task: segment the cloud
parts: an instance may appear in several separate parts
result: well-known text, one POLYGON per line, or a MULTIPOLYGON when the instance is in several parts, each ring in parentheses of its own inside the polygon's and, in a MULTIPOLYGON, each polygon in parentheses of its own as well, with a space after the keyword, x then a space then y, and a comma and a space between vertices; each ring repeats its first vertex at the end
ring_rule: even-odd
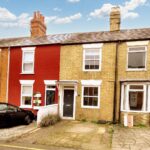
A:
POLYGON ((53 8, 54 11, 59 11, 60 13, 61 9, 57 7, 53 8))
POLYGON ((80 13, 76 13, 78 14, 74 14, 74 15, 62 18, 59 18, 59 17, 54 20, 54 23, 57 24, 67 24, 72 22, 72 21, 80 19, 82 16, 82 14, 80 13))
MULTIPOLYGON (((25 28, 28 27, 29 29, 30 22, 32 18, 32 16, 31 16, 27 13, 23 13, 18 16, 17 16, 8 10, 8 9, 0 7, 0 27, 6 28, 15 27, 25 28)), ((81 13, 77 13, 75 14, 70 16, 64 17, 60 18, 62 17, 54 16, 45 16, 45 23, 47 24, 51 23, 58 24, 67 24, 79 19, 83 16, 82 15, 81 13)))
MULTIPOLYGON (((136 8, 137 8, 146 4, 147 0, 129 0, 131 1, 126 1, 123 5, 119 5, 121 11, 122 19, 125 19, 132 18, 132 19, 137 17, 140 15, 136 12, 134 12, 136 8)), ((104 17, 109 15, 112 7, 113 7, 115 6, 109 3, 105 4, 101 7, 102 8, 96 9, 88 15, 91 17, 95 18, 99 18, 104 17)))
POLYGON ((0 7, 0 26, 3 27, 25 27, 29 26, 29 21, 30 23, 31 17, 28 15, 30 14, 24 13, 23 13, 18 16, 15 15, 5 8, 0 7))
POLYGON ((16 16, 10 12, 5 8, 0 7, 0 21, 12 20, 10 21, 15 20, 16 20, 16 16))
POLYGON ((79 0, 68 0, 68 2, 72 3, 76 3, 81 1, 79 0))

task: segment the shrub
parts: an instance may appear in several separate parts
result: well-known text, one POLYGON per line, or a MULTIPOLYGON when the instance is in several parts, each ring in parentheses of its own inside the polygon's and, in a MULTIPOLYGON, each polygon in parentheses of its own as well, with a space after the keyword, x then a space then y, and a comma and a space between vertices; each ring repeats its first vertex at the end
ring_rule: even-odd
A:
POLYGON ((53 125, 60 121, 60 119, 59 115, 50 115, 50 114, 46 116, 41 120, 40 125, 40 127, 47 127, 51 125, 53 125))

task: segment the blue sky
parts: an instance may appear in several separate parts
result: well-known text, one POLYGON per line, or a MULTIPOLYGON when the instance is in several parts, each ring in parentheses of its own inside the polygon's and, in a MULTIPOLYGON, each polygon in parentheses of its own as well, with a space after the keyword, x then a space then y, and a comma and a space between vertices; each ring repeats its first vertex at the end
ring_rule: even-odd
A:
POLYGON ((141 28, 150 27, 150 16, 149 18, 150 10, 150 0, 104 0, 106 1, 98 0, 0 0, 0 38, 30 36, 30 28, 29 24, 31 19, 33 15, 33 12, 38 10, 45 16, 46 20, 47 30, 47 34, 57 34, 62 33, 79 32, 102 31, 109 31, 109 15, 111 7, 116 6, 116 5, 120 6, 122 16, 121 27, 122 29, 137 28, 141 28))

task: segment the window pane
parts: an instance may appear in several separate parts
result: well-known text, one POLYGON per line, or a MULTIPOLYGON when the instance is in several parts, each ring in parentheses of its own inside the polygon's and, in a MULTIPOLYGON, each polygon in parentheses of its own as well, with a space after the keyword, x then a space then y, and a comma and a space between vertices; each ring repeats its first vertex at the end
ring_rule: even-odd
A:
POLYGON ((89 94, 88 90, 89 88, 88 87, 84 87, 84 96, 87 95, 85 96, 89 95, 88 92, 89 94))
POLYGON ((130 85, 130 89, 143 89, 143 85, 130 85))
POLYGON ((143 92, 129 92, 129 104, 130 110, 142 110, 143 102, 143 92))
POLYGON ((24 94, 31 95, 32 95, 32 86, 23 86, 22 89, 22 94, 23 94, 26 95, 24 94))
POLYGON ((23 96, 22 99, 22 104, 25 105, 31 105, 31 101, 32 97, 27 96, 23 96))
POLYGON ((46 105, 54 104, 55 102, 55 91, 53 91, 47 90, 46 93, 46 105))
POLYGON ((89 104, 89 98, 88 97, 84 97, 84 104, 83 102, 84 106, 88 106, 89 104))
POLYGON ((23 71, 26 72, 33 72, 33 63, 24 63, 23 66, 23 71))
POLYGON ((98 97, 84 97, 84 101, 83 102, 84 106, 98 106, 98 97))
POLYGON ((128 68, 145 68, 145 52, 135 52, 133 53, 128 53, 128 68))
POLYGON ((32 52, 24 52, 24 62, 26 62, 33 61, 34 57, 34 53, 32 52))
POLYGON ((129 51, 145 51, 145 47, 131 47, 130 46, 129 51))

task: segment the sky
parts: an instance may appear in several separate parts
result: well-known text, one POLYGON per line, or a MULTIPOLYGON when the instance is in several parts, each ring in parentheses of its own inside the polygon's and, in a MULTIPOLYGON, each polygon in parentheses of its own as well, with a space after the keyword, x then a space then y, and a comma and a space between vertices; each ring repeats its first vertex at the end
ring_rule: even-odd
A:
POLYGON ((109 16, 111 8, 115 6, 119 6, 121 11, 121 29, 142 28, 146 28, 150 27, 150 0, 0 0, 0 38, 17 37, 24 37, 30 36, 30 21, 33 16, 33 12, 39 11, 45 16, 45 20, 47 28, 47 34, 54 34, 69 33, 82 32, 105 31, 109 31, 109 16))

